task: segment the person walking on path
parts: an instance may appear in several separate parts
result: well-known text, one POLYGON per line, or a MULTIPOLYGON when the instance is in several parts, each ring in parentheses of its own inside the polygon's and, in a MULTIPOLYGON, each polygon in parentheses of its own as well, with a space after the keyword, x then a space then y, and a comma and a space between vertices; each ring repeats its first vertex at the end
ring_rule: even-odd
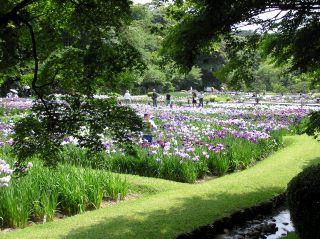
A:
POLYGON ((131 96, 129 92, 129 90, 126 90, 125 94, 124 95, 124 100, 126 105, 129 105, 131 101, 131 96))
POLYGON ((154 88, 152 94, 153 107, 157 107, 157 102, 158 94, 154 88))

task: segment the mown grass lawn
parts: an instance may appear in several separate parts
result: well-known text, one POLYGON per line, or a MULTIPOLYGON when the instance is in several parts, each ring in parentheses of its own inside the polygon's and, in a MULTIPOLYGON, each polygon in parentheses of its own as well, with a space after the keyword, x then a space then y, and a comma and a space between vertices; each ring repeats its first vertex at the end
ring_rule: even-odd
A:
POLYGON ((132 186, 133 192, 142 194, 141 198, 123 202, 109 207, 41 225, 37 225, 5 234, 0 234, 0 238, 62 238, 66 239, 93 238, 117 238, 121 239, 132 238, 176 238, 180 233, 188 232, 202 225, 208 224, 239 209, 251 206, 267 200, 285 191, 288 182, 305 167, 311 164, 320 162, 320 146, 318 142, 310 137, 304 136, 290 136, 285 138, 286 147, 280 150, 251 168, 199 184, 185 184, 158 179, 141 177, 129 175, 124 175, 132 186))

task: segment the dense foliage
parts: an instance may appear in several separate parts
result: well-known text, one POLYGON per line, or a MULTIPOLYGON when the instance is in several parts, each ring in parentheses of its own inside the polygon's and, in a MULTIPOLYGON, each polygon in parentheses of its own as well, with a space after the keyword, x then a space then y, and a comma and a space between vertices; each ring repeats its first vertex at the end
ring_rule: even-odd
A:
POLYGON ((307 128, 305 129, 305 133, 308 133, 306 134, 316 137, 314 138, 318 138, 320 134, 320 111, 316 111, 311 113, 309 119, 309 123, 307 124, 307 128))
POLYGON ((80 140, 83 147, 87 147, 95 151, 101 148, 101 137, 108 135, 122 143, 129 143, 129 132, 141 129, 141 119, 130 109, 118 105, 115 99, 99 100, 93 97, 102 86, 107 87, 109 92, 120 84, 124 73, 129 71, 140 72, 144 67, 140 54, 127 38, 120 34, 121 30, 130 21, 130 1, 31 1, 23 1, 19 3, 8 0, 2 2, 0 22, 2 33, 0 37, 3 43, 2 48, 1 61, 2 77, 11 79, 12 75, 5 73, 12 71, 21 76, 21 72, 14 71, 15 67, 22 68, 21 64, 28 66, 25 73, 30 74, 33 66, 33 77, 27 78, 32 81, 27 83, 31 86, 36 99, 36 104, 32 109, 34 113, 20 121, 16 129, 15 143, 16 151, 21 160, 36 154, 41 154, 44 160, 51 164, 55 161, 56 152, 64 137, 73 136, 80 140), (15 44, 15 50, 9 54, 20 60, 11 62, 6 59, 6 51, 11 50, 6 46, 15 44), (17 38, 6 38, 6 31, 12 32, 17 38), (80 135, 81 127, 85 127, 87 135, 80 135), (55 94, 60 93, 64 96, 58 97, 55 94), (125 122, 118 119, 128 118, 125 122))
POLYGON ((14 145, 15 152, 21 161, 36 155, 41 155, 41 157, 47 164, 52 165, 57 164, 58 152, 63 146, 62 144, 67 137, 73 137, 79 141, 79 146, 87 148, 92 152, 96 152, 104 149, 103 144, 105 138, 111 139, 130 150, 130 144, 133 138, 137 137, 135 133, 141 131, 142 120, 131 108, 115 105, 115 98, 104 99, 84 98, 86 97, 77 98, 65 96, 58 98, 52 96, 47 106, 49 115, 43 105, 39 102, 33 106, 34 113, 20 120, 15 126, 14 145))
MULTIPOLYGON (((251 31, 242 31, 230 33, 215 38, 204 47, 197 51, 193 51, 194 59, 184 74, 172 60, 171 49, 176 46, 169 41, 171 35, 175 28, 181 24, 181 19, 175 15, 189 6, 162 5, 158 6, 151 4, 147 5, 137 5, 132 8, 134 19, 129 29, 131 34, 131 38, 134 43, 142 53, 149 69, 141 77, 137 77, 137 83, 132 89, 134 92, 145 93, 155 87, 159 91, 182 90, 186 90, 190 88, 201 90, 205 87, 213 87, 220 89, 222 82, 229 90, 247 90, 260 92, 269 91, 281 93, 286 92, 293 92, 306 93, 313 89, 315 91, 320 88, 318 84, 313 84, 315 77, 313 73, 303 74, 296 70, 292 70, 292 61, 276 64, 275 55, 270 55, 270 48, 268 44, 269 35, 273 36, 275 34, 268 34, 254 33, 251 31), (160 50, 160 44, 164 45, 160 50)), ((178 44, 176 52, 183 51, 182 46, 178 44)), ((187 59, 183 56, 178 62, 187 59)))
MULTIPOLYGON (((50 15, 55 21, 46 18, 38 19, 41 23, 41 28, 37 27, 35 19, 31 22, 34 26, 35 39, 37 43, 37 53, 40 63, 40 78, 47 84, 54 78, 59 81, 64 81, 64 86, 68 85, 70 80, 79 77, 86 52, 90 51, 90 55, 97 59, 89 64, 99 66, 94 71, 96 80, 99 86, 96 91, 103 93, 113 90, 122 93, 127 89, 135 93, 146 93, 154 88, 161 92, 166 92, 174 90, 186 90, 192 87, 200 91, 207 86, 213 86, 219 89, 224 82, 231 90, 245 90, 283 92, 307 92, 318 87, 318 84, 310 84, 318 78, 316 69, 302 75, 297 71, 291 71, 295 67, 293 61, 286 62, 284 57, 277 57, 276 50, 272 50, 276 45, 280 50, 280 45, 274 42, 280 34, 254 34, 249 31, 222 35, 218 35, 206 45, 192 52, 193 59, 187 72, 181 72, 171 58, 171 51, 175 46, 170 37, 183 22, 189 13, 188 8, 195 8, 191 1, 186 1, 184 5, 165 5, 152 3, 143 5, 132 5, 129 13, 125 11, 126 15, 125 19, 132 18, 130 25, 122 25, 114 32, 115 27, 110 27, 118 16, 108 17, 108 24, 94 23, 95 27, 90 26, 96 20, 88 15, 77 17, 82 19, 88 16, 89 20, 87 26, 81 27, 88 29, 88 33, 79 35, 77 21, 70 22, 69 18, 57 21, 60 16, 50 15), (119 63, 126 60, 135 61, 136 68, 122 67, 119 63), (88 48, 90 44, 94 44, 96 50, 88 48), (142 73, 143 63, 147 69, 142 73), (262 36, 264 41, 257 42, 262 36), (102 34, 104 41, 99 40, 102 34), (62 65, 69 69, 61 69, 62 65), (64 62, 68 62, 68 68, 64 62)), ((15 33, 17 40, 8 42, 6 39, 10 37, 7 32, 2 35, 2 48, 4 59, 11 59, 13 52, 7 52, 12 48, 16 48, 15 53, 21 61, 0 60, 3 71, 0 77, 4 82, 0 89, 3 96, 10 88, 15 87, 22 89, 25 84, 31 85, 33 79, 32 66, 31 42, 26 27, 9 25, 5 29, 10 29, 15 33)), ((85 8, 93 7, 79 2, 81 11, 74 11, 73 15, 80 15, 85 8)), ((182 44, 178 40, 176 52, 183 51, 182 44)), ((73 12, 74 6, 66 1, 65 5, 73 12)), ((188 36, 188 46, 194 44, 188 36)), ((55 3, 47 6, 54 9, 55 3)), ((196 11, 191 16, 202 13, 196 11)), ((187 57, 179 57, 178 62, 187 57)))
POLYGON ((320 7, 318 1, 297 1, 285 0, 277 1, 273 0, 263 1, 253 1, 249 0, 245 1, 212 1, 191 0, 187 1, 174 1, 174 5, 169 10, 174 18, 179 19, 179 23, 173 30, 165 42, 169 53, 174 57, 175 61, 186 67, 191 67, 197 54, 207 47, 214 41, 219 40, 219 36, 230 32, 237 27, 237 24, 245 22, 261 24, 264 29, 277 31, 282 38, 278 38, 282 44, 275 44, 274 46, 285 54, 287 53, 285 61, 292 57, 297 64, 294 64, 295 67, 301 67, 301 62, 304 68, 308 67, 317 66, 319 60, 318 47, 319 38, 316 37, 319 31, 318 23, 319 19, 318 11, 320 7), (259 19, 259 13, 278 11, 275 17, 265 20, 259 19), (305 42, 302 38, 307 39, 309 45, 303 45, 303 48, 297 47, 300 43, 305 42), (313 36, 306 36, 303 32, 313 33, 313 36), (302 58, 306 59, 302 63, 302 58))
POLYGON ((299 238, 304 239, 315 239, 319 237, 320 229, 319 230, 320 212, 320 182, 319 178, 320 172, 320 165, 315 165, 308 168, 304 169, 301 173, 291 180, 288 186, 287 196, 288 200, 288 205, 290 210, 291 218, 293 222, 299 238))

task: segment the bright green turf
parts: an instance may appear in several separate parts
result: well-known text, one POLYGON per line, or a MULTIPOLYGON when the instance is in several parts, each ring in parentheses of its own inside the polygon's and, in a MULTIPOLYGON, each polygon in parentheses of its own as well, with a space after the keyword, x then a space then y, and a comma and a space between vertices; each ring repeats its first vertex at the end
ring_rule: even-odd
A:
POLYGON ((107 208, 89 212, 65 219, 41 225, 37 225, 13 232, 0 235, 1 238, 63 238, 68 239, 91 238, 110 238, 114 239, 139 238, 174 238, 181 233, 190 231, 202 225, 208 224, 239 209, 251 206, 267 200, 284 191, 289 180, 303 169, 302 168, 312 163, 320 162, 320 143, 310 137, 304 136, 293 136, 286 138, 287 147, 280 150, 251 168, 200 184, 189 185, 158 179, 147 178, 135 176, 127 176, 127 180, 134 185, 134 190, 143 194, 143 198, 119 203, 107 208))
POLYGON ((299 239, 297 235, 293 232, 289 233, 286 237, 282 237, 281 239, 299 239))

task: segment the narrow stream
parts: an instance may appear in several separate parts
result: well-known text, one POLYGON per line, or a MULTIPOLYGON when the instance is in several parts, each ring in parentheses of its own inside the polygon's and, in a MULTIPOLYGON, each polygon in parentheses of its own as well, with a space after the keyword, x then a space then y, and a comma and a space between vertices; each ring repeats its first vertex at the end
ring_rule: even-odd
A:
POLYGON ((277 239, 286 236, 288 232, 295 231, 291 220, 289 211, 286 206, 286 194, 281 194, 268 201, 252 207, 240 210, 229 216, 217 220, 210 224, 199 227, 191 232, 182 234, 177 237, 177 239, 199 239, 197 238, 206 239, 277 239))
POLYGON ((251 220, 246 222, 244 226, 240 227, 236 227, 231 230, 224 230, 225 233, 216 235, 213 239, 277 239, 286 236, 288 232, 294 231, 294 227, 290 218, 290 214, 288 210, 284 208, 278 210, 272 215, 263 217, 263 218, 251 220))
POLYGON ((280 212, 278 215, 274 216, 272 221, 275 220, 276 226, 278 229, 276 233, 271 235, 267 236, 267 239, 276 239, 281 237, 287 235, 288 232, 290 232, 294 231, 294 227, 292 223, 288 209, 285 210, 280 212))

